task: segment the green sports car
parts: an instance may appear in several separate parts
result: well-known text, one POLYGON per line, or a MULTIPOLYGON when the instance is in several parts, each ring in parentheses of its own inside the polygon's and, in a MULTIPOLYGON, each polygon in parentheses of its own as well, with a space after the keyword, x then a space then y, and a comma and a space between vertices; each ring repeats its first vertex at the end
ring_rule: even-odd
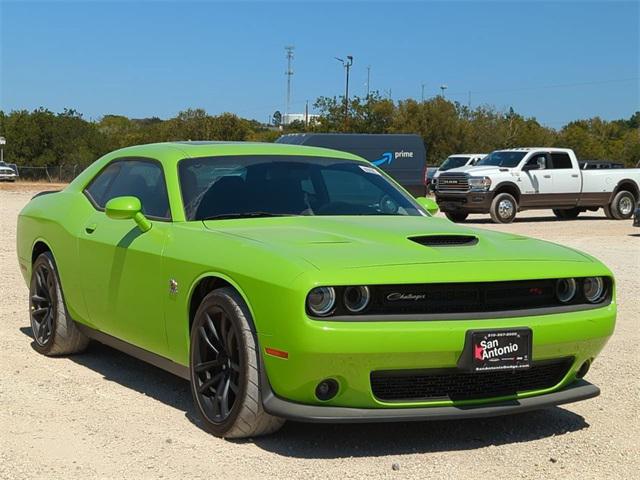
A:
POLYGON ((465 418, 515 413, 595 397, 600 390, 582 378, 613 332, 616 313, 613 275, 600 261, 572 249, 515 235, 471 229, 434 216, 438 208, 427 198, 414 199, 375 166, 354 155, 330 150, 279 144, 195 142, 177 142, 124 148, 100 158, 60 192, 36 195, 18 217, 17 248, 21 271, 29 287, 30 317, 35 349, 48 356, 81 352, 93 338, 188 379, 205 429, 225 438, 255 436, 276 431, 286 419, 315 422, 358 422, 465 418))

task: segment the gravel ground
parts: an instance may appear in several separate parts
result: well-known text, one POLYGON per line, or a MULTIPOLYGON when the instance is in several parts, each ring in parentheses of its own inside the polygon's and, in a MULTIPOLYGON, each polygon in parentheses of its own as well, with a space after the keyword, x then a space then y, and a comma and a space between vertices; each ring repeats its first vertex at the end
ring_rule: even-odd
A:
POLYGON ((0 270, 2 274, 0 325, 0 477, 8 479, 33 478, 57 479, 124 478, 245 478, 549 478, 636 478, 640 469, 640 384, 638 376, 640 303, 636 287, 640 262, 640 230, 631 228, 631 222, 608 221, 602 214, 584 214, 576 221, 558 222, 547 211, 521 214, 513 225, 495 226, 479 215, 471 218, 469 223, 485 228, 530 235, 584 250, 604 261, 614 271, 618 284, 619 317, 615 334, 587 377, 602 388, 601 397, 568 406, 509 417, 467 421, 365 425, 308 425, 289 422, 277 435, 235 443, 214 438, 199 428, 186 381, 96 343, 84 354, 66 358, 44 358, 31 349, 27 294, 14 254, 16 215, 38 187, 0 186, 0 270))

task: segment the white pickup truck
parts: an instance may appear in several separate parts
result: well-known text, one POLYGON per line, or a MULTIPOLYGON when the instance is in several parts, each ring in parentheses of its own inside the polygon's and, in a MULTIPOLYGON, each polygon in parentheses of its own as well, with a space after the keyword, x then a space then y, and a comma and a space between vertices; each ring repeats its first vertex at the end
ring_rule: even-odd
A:
POLYGON ((493 151, 474 166, 467 166, 443 172, 439 175, 436 187, 436 200, 441 210, 453 221, 464 221, 469 213, 489 213, 495 223, 511 223, 519 210, 534 209, 553 209, 554 214, 561 219, 575 219, 581 212, 603 208, 607 217, 614 219, 630 219, 640 198, 640 168, 581 170, 575 154, 571 149, 540 147, 532 147, 493 151))

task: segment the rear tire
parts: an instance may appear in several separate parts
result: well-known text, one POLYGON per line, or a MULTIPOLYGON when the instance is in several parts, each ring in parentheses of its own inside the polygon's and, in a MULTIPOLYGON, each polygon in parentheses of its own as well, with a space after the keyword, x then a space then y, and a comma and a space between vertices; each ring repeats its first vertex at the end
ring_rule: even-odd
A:
POLYGON ((565 220, 571 220, 576 219, 581 212, 578 208, 573 208, 571 209, 553 209, 553 212, 558 219, 565 220))
POLYGON ((45 252, 38 256, 32 267, 29 302, 31 326, 33 333, 35 350, 42 354, 50 356, 63 355, 81 352, 87 347, 89 340, 78 328, 67 312, 54 258, 50 252, 45 252))
POLYGON ((517 200, 509 193, 501 193, 496 195, 492 201, 490 209, 490 214, 494 223, 501 223, 505 224, 510 223, 515 219, 518 208, 517 200))
POLYGON ((272 416, 264 411, 260 395, 259 352, 251 326, 251 315, 243 299, 232 288, 222 288, 213 291, 204 298, 195 315, 191 331, 190 365, 191 389, 195 405, 206 430, 216 436, 224 438, 238 438, 253 437, 273 433, 282 427, 284 419, 272 416))
POLYGON ((616 194, 612 202, 610 209, 615 219, 624 220, 629 219, 633 216, 636 205, 636 200, 634 196, 631 192, 622 190, 616 194))
POLYGON ((469 214, 468 213, 452 212, 445 212, 445 216, 451 221, 456 223, 465 221, 469 214))

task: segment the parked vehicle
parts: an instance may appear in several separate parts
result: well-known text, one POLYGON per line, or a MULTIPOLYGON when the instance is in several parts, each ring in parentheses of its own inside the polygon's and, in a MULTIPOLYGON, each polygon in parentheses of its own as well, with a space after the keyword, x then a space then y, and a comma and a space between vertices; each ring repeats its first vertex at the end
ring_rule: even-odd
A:
POLYGON ((438 167, 427 167, 425 171, 425 177, 424 181, 426 188, 427 195, 435 191, 434 176, 438 169, 438 167))
POLYGON ((443 212, 453 221, 462 221, 471 213, 489 213, 494 222, 507 223, 512 222, 518 211, 529 209, 553 209, 554 214, 561 219, 574 219, 583 211, 604 208, 607 218, 630 219, 635 205, 640 199, 640 169, 607 169, 581 170, 574 152, 569 149, 538 147, 495 151, 477 163, 475 167, 463 167, 444 172, 439 176, 436 191, 436 199, 443 212))
POLYGON ((426 150, 422 137, 418 135, 406 134, 345 134, 323 133, 301 133, 283 135, 275 142, 280 143, 320 147, 348 152, 363 157, 387 173, 403 187, 414 196, 424 196, 426 192, 425 173, 426 167, 426 150))
POLYGON ((108 344, 190 380, 196 409, 206 430, 225 438, 251 437, 276 431, 286 418, 312 422, 355 422, 469 418, 509 414, 597 397, 599 389, 583 378, 613 332, 617 312, 612 272, 592 257, 560 245, 497 232, 471 230, 434 216, 438 206, 427 198, 414 199, 379 169, 355 155, 332 150, 278 144, 181 142, 124 148, 106 155, 87 168, 62 191, 34 197, 20 213, 16 232, 19 266, 29 289, 30 318, 35 350, 46 355, 72 354, 86 348, 90 338, 108 344))
POLYGON ((0 181, 4 181, 15 182, 17 178, 16 170, 15 172, 13 168, 12 168, 8 166, 0 166, 0 181))
POLYGON ((636 227, 640 227, 640 204, 638 204, 635 211, 634 218, 633 226, 636 227))
POLYGON ((584 170, 598 169, 619 168, 625 168, 623 163, 605 161, 591 160, 580 160, 580 168, 584 170))

